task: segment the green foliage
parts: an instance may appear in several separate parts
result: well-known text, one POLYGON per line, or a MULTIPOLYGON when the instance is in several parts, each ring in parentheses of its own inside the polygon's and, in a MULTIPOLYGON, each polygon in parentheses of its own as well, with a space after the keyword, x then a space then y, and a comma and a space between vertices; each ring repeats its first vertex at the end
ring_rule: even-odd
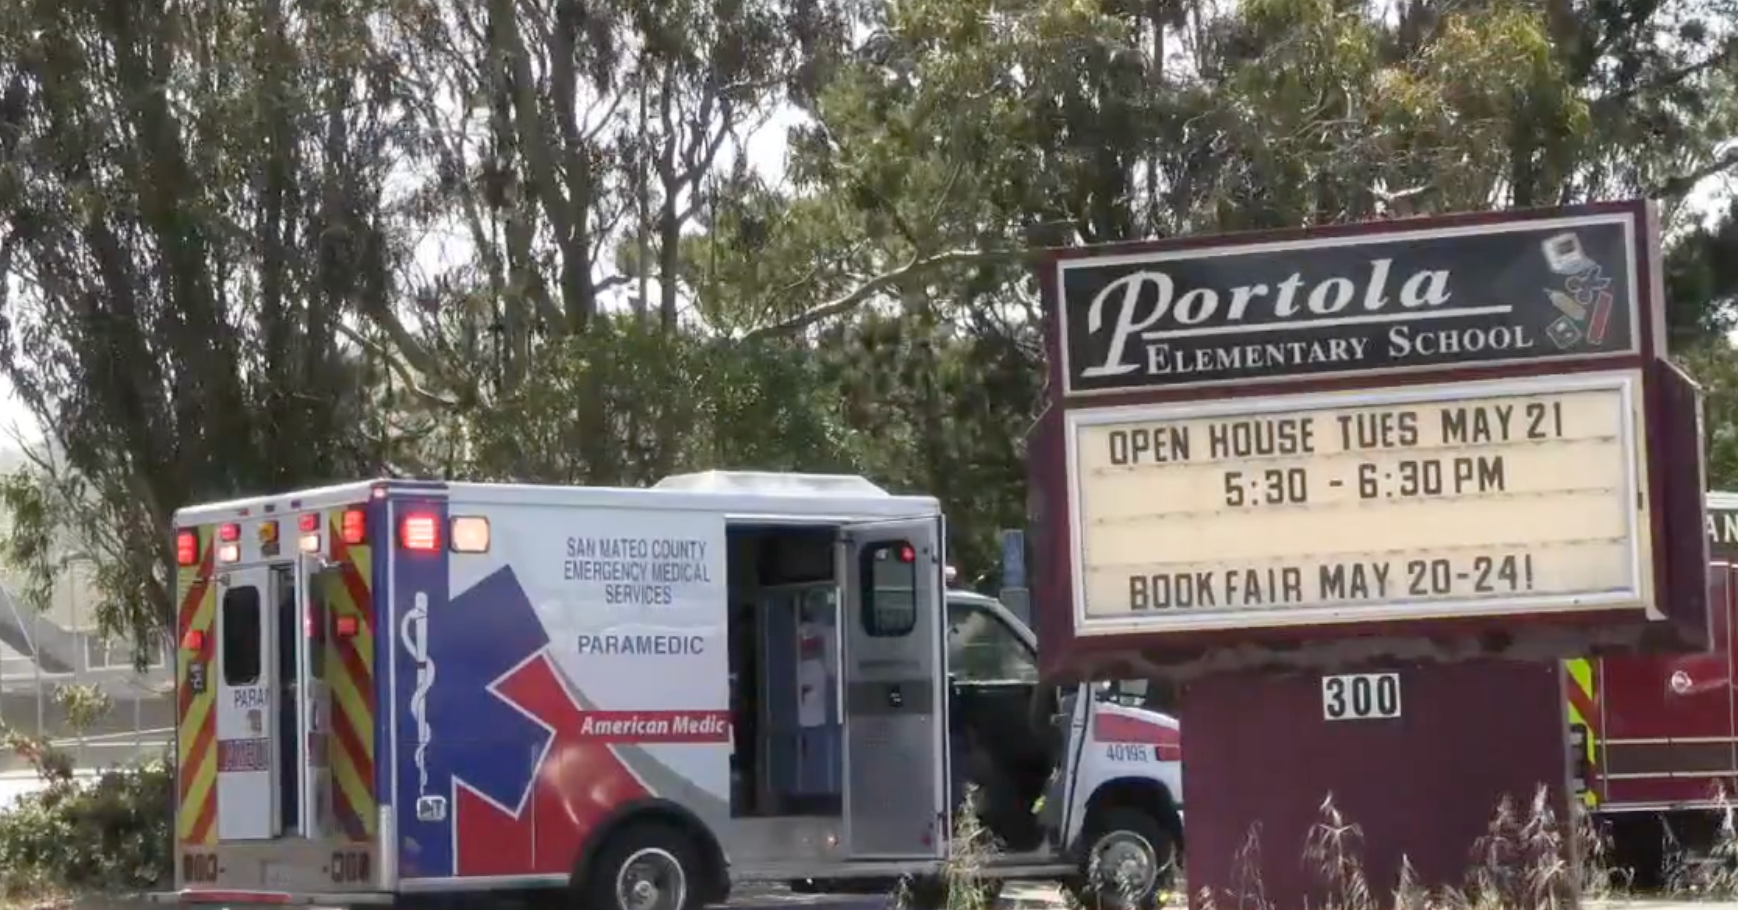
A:
POLYGON ((1679 354, 1676 359, 1703 388, 1707 484, 1711 490, 1738 490, 1738 353, 1727 340, 1722 339, 1704 343, 1679 354))
POLYGON ((88 781, 71 780, 25 796, 10 810, 0 814, 0 890, 9 895, 38 895, 45 892, 134 891, 163 883, 171 872, 173 777, 165 763, 159 760, 135 767, 109 770, 88 781))
POLYGON ((950 510, 950 549, 968 580, 991 572, 996 529, 1025 523, 1025 436, 1043 397, 1038 311, 1024 250, 1036 246, 1650 194, 1667 201, 1673 340, 1710 385, 1714 476, 1738 481, 1723 391, 1733 356, 1716 338, 1733 323, 1736 210, 1700 230, 1681 201, 1737 167, 1738 0, 1536 4, 1501 0, 1344 3, 1325 0, 627 0, 614 4, 372 0, 149 4, 118 18, 90 4, 0 0, 0 272, 0 368, 44 427, 53 464, 0 483, 0 505, 15 514, 3 554, 36 594, 72 552, 93 562, 105 627, 142 636, 171 617, 167 525, 186 503, 390 472, 577 483, 647 484, 673 471, 717 467, 860 472, 891 488, 939 493, 950 510), (756 129, 785 131, 785 159, 769 161, 756 129))
MULTIPOLYGON (((37 773, 44 787, 22 797, 12 808, 0 813, 0 896, 13 897, 97 890, 137 890, 166 882, 172 869, 173 774, 163 759, 102 771, 93 778, 75 778, 72 757, 44 739, 6 731, 3 746, 26 760, 37 773)), ((92 686, 61 686, 53 695, 74 730, 84 729, 111 709, 106 695, 92 686)))
POLYGON ((826 391, 816 357, 802 346, 778 341, 727 341, 687 331, 651 332, 626 319, 611 319, 590 334, 554 341, 535 352, 527 377, 510 394, 472 415, 473 459, 466 471, 474 477, 562 483, 648 484, 673 471, 723 466, 822 471, 850 470, 844 430, 826 410, 826 391), (603 414, 602 431, 608 434, 607 461, 589 462, 581 434, 587 409, 603 414))

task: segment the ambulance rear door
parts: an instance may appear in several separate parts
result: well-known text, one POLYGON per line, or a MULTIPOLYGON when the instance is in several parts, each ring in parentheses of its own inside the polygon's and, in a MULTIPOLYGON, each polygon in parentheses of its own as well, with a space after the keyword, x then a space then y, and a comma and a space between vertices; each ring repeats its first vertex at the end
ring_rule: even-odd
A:
POLYGON ((278 636, 277 610, 282 599, 293 598, 293 577, 262 564, 219 570, 218 646, 215 703, 217 841, 266 840, 284 832, 286 823, 280 783, 296 772, 292 752, 286 756, 283 746, 295 744, 294 731, 283 729, 279 701, 285 697, 273 658, 278 636))
POLYGON ((844 823, 848 855, 855 859, 923 859, 944 857, 949 832, 946 799, 946 690, 940 629, 945 621, 943 598, 945 592, 941 518, 849 525, 843 530, 837 577, 843 580, 840 628, 845 756, 844 823))

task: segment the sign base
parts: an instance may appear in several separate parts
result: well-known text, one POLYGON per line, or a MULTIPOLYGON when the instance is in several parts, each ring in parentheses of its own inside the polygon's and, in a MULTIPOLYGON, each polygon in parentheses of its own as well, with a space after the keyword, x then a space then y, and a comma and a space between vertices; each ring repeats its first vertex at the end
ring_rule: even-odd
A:
MULTIPOLYGON (((1321 857, 1306 857, 1306 850, 1323 845, 1326 800, 1358 834, 1340 840, 1358 860, 1374 903, 1389 906, 1407 862, 1414 882, 1425 889, 1467 888, 1469 874, 1482 864, 1476 853, 1505 797, 1511 801, 1519 827, 1526 822, 1541 785, 1573 869, 1576 847, 1569 807, 1565 710, 1560 663, 1477 660, 1451 664, 1358 667, 1358 706, 1348 706, 1350 678, 1336 676, 1332 693, 1321 674, 1242 673, 1207 676, 1189 684, 1181 700, 1180 722, 1186 736, 1186 876, 1193 910, 1345 905, 1321 857), (1398 704, 1393 699, 1394 677, 1398 676, 1398 704)), ((1565 881, 1563 895, 1576 900, 1573 881, 1565 881)))

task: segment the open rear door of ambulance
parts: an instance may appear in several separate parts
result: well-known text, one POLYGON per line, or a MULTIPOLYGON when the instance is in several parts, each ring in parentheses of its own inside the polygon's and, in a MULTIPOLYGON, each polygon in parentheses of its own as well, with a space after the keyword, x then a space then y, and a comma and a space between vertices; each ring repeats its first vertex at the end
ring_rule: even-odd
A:
POLYGON ((283 504, 302 513, 286 515, 277 502, 238 510, 217 524, 177 531, 177 557, 183 605, 179 619, 176 891, 159 897, 188 903, 295 903, 341 896, 346 904, 383 900, 377 858, 375 793, 370 567, 360 508, 307 509, 293 499, 283 504))
POLYGON ((303 556, 299 564, 307 596, 302 599, 301 625, 307 642, 300 665, 301 739, 299 754, 302 811, 310 840, 321 845, 323 889, 354 903, 358 892, 381 891, 388 886, 381 858, 376 762, 376 688, 374 631, 378 621, 372 541, 385 536, 384 509, 373 501, 346 505, 303 516, 303 556))
POLYGON ((851 524, 843 530, 837 575, 842 581, 840 627, 844 737, 844 824, 848 855, 855 859, 924 859, 944 857, 949 833, 946 800, 946 691, 942 653, 945 585, 941 518, 851 524))

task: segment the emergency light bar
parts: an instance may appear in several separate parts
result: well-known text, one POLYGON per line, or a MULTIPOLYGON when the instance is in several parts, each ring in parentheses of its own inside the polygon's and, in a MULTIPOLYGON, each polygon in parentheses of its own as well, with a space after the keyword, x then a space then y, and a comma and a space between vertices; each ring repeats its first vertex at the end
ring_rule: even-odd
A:
POLYGON ((341 540, 347 545, 359 545, 364 543, 366 538, 366 513, 360 508, 348 508, 341 514, 340 527, 341 540))
POLYGON ((176 533, 176 556, 177 566, 188 567, 196 565, 199 560, 199 552, 197 536, 195 531, 183 529, 176 533))
POLYGON ((426 513, 412 513, 405 516, 400 526, 399 541, 401 549, 427 552, 438 550, 440 541, 438 523, 433 515, 426 513))

